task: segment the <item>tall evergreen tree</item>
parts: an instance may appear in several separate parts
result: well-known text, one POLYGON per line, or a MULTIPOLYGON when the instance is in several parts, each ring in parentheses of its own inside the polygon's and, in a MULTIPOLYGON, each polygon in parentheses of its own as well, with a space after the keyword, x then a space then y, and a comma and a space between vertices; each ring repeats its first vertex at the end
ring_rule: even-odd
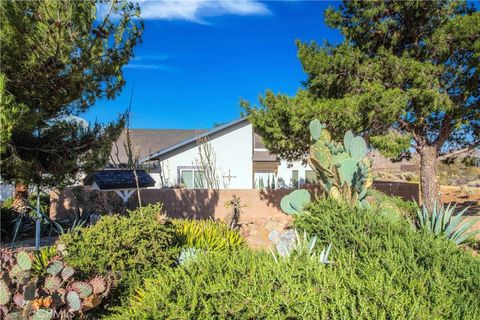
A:
POLYGON ((125 0, 100 1, 32 0, 28 1, 1 1, 0 6, 1 33, 0 38, 2 79, 4 92, 1 105, 1 131, 9 134, 2 135, 0 154, 1 177, 5 181, 11 181, 24 191, 26 185, 49 186, 60 187, 77 179, 80 172, 86 172, 104 164, 108 158, 112 142, 117 138, 124 124, 123 117, 106 125, 97 124, 88 125, 77 116, 90 109, 98 98, 114 98, 125 84, 122 68, 133 55, 133 49, 141 39, 143 26, 138 5, 125 0), (16 117, 14 122, 9 120, 13 110, 16 117))
POLYGON ((299 58, 308 77, 304 88, 293 97, 267 92, 260 102, 261 108, 252 108, 246 101, 242 102, 254 125, 264 137, 266 146, 276 153, 290 160, 299 159, 304 155, 309 145, 308 122, 315 117, 324 122, 338 135, 349 129, 362 133, 370 143, 392 158, 406 157, 413 148, 421 157, 420 179, 423 199, 430 209, 439 199, 439 185, 437 177, 437 169, 440 154, 466 148, 474 148, 480 144, 480 13, 463 1, 446 1, 346 1, 337 8, 330 8, 325 12, 326 22, 329 26, 340 30, 345 40, 338 45, 297 42, 299 58))

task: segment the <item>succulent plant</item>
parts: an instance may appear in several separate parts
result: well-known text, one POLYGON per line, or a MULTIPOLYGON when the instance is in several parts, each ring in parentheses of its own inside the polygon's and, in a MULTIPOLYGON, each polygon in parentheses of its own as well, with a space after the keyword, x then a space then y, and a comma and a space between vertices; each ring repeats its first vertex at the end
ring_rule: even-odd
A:
POLYGON ((61 274, 61 278, 62 276, 63 281, 65 281, 72 277, 74 273, 75 272, 73 268, 69 266, 65 266, 62 271, 61 274))
POLYGON ((59 277, 55 276, 49 276, 45 278, 44 286, 49 292, 53 292, 58 290, 61 287, 62 281, 59 277))
POLYGON ((62 261, 56 260, 54 261, 52 261, 48 266, 46 270, 49 275, 55 276, 59 274, 61 274, 60 273, 64 267, 64 263, 62 261))
POLYGON ((292 215, 300 213, 303 209, 306 204, 310 203, 311 199, 310 194, 307 190, 299 189, 301 190, 296 190, 287 195, 283 197, 280 204, 282 211, 288 214, 292 215))
POLYGON ((10 290, 8 285, 7 284, 4 280, 0 280, 0 305, 5 305, 10 302, 11 297, 12 293, 10 290))
MULTIPOLYGON (((303 259, 308 259, 325 265, 333 263, 328 259, 332 246, 331 242, 327 247, 325 247, 319 254, 316 249, 317 236, 315 235, 310 238, 304 230, 303 237, 299 235, 297 230, 293 230, 292 238, 288 242, 280 241, 276 247, 277 251, 275 254, 272 250, 272 254, 276 262, 279 262, 281 258, 284 259, 288 259, 291 257, 295 257, 303 259)), ((291 232, 292 230, 288 230, 291 232)))
POLYGON ((78 293, 80 297, 81 298, 85 298, 92 294, 93 292, 93 287, 89 283, 80 281, 74 281, 76 282, 72 282, 69 286, 69 289, 74 291, 78 293))
POLYGON ((469 232, 467 231, 480 220, 480 218, 477 218, 466 221, 464 219, 464 215, 469 208, 468 207, 455 214, 456 205, 451 206, 450 204, 446 207, 442 206, 438 207, 435 205, 430 213, 425 206, 417 209, 417 225, 419 229, 423 229, 438 235, 443 235, 448 239, 456 243, 457 245, 478 234, 480 234, 480 230, 476 230, 469 232))
POLYGON ((183 248, 180 253, 180 255, 178 259, 178 264, 182 266, 184 266, 190 262, 194 261, 198 256, 198 254, 202 252, 202 250, 201 249, 193 248, 183 248))
POLYGON ((68 305, 71 311, 80 311, 81 309, 81 301, 80 297, 78 293, 74 291, 69 291, 66 297, 68 302, 68 305))
POLYGON ((98 295, 102 294, 103 293, 107 290, 107 284, 104 278, 100 277, 95 277, 89 281, 89 284, 92 286, 93 290, 93 294, 98 295))
POLYGON ((74 269, 68 266, 61 260, 61 256, 55 255, 52 261, 42 264, 48 268, 45 276, 45 271, 32 273, 32 255, 22 250, 14 256, 11 250, 2 250, 0 280, 0 319, 20 319, 38 319, 67 318, 80 316, 83 312, 98 306, 109 292, 110 281, 102 277, 95 277, 86 281, 73 281, 74 269))
POLYGON ((52 310, 40 309, 33 314, 32 319, 33 320, 47 320, 52 319, 53 315, 53 311, 52 310))
MULTIPOLYGON (((362 137, 356 136, 350 131, 344 134, 343 143, 332 141, 330 135, 325 126, 316 119, 310 122, 309 128, 313 143, 311 146, 308 160, 309 164, 314 170, 325 195, 346 202, 351 205, 358 205, 362 207, 368 207, 369 205, 366 199, 368 188, 372 186, 373 180, 371 170, 371 161, 367 158, 368 150, 365 140, 362 137)), ((310 200, 310 194, 305 190, 296 190, 281 199, 281 209, 288 214, 298 214, 310 200)))
POLYGON ((21 251, 17 253, 16 260, 17 264, 20 268, 23 271, 27 271, 31 270, 32 266, 32 258, 29 253, 28 253, 25 251, 21 251))
POLYGON ((313 143, 310 149, 309 162, 310 166, 314 169, 319 179, 320 184, 326 195, 336 199, 345 201, 352 205, 357 205, 368 207, 368 203, 366 200, 367 190, 372 184, 373 180, 371 170, 371 162, 368 158, 368 149, 365 141, 361 136, 356 136, 350 131, 344 134, 343 143, 332 141, 330 135, 323 125, 319 124, 318 120, 313 120, 310 126, 310 132, 312 137, 313 143))

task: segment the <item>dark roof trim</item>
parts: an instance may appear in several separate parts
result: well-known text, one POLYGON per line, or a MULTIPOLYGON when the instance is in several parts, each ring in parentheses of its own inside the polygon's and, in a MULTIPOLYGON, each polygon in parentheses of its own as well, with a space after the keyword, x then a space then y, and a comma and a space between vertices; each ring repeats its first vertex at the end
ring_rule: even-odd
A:
MULTIPOLYGON (((96 184, 100 190, 136 189, 137 187, 133 170, 99 170, 87 176, 84 180, 84 185, 92 185, 96 184)), ((144 170, 136 170, 139 182, 139 187, 142 188, 153 187, 155 184, 155 180, 144 170)))
POLYGON ((226 124, 192 137, 184 140, 172 146, 163 149, 157 152, 151 154, 139 160, 140 163, 157 159, 163 155, 184 146, 196 141, 200 139, 222 131, 231 127, 235 125, 248 120, 247 118, 241 118, 236 120, 235 120, 226 124))

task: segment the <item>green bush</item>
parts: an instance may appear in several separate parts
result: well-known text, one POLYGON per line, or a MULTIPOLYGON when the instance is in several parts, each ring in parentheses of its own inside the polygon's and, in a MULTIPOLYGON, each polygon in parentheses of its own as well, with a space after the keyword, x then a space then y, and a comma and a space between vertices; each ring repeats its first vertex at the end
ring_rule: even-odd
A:
POLYGON ((399 197, 393 196, 389 196, 382 192, 371 188, 368 192, 370 202, 374 208, 378 209, 384 213, 394 213, 399 214, 409 219, 413 222, 416 218, 416 214, 418 206, 414 201, 406 201, 399 197))
POLYGON ((217 251, 242 248, 245 244, 245 242, 241 235, 236 231, 231 229, 224 223, 211 220, 177 220, 175 223, 180 241, 184 247, 200 249, 208 251, 217 251))
POLYGON ((276 262, 269 253, 243 250, 218 252, 201 255, 192 263, 158 274, 139 288, 128 304, 118 309, 112 319, 161 319, 174 317, 180 319, 477 319, 480 309, 480 260, 461 251, 453 243, 424 232, 418 232, 404 219, 388 219, 375 209, 365 210, 346 207, 331 200, 325 200, 313 204, 306 208, 310 213, 294 217, 296 227, 318 235, 317 247, 321 249, 332 241, 333 245, 329 260, 333 260, 333 265, 323 266, 312 259, 293 258, 276 262))
POLYGON ((114 215, 102 217, 98 223, 73 233, 63 235, 60 239, 60 243, 64 245, 66 262, 73 267, 82 271, 85 275, 113 273, 118 282, 120 293, 131 290, 134 285, 144 277, 155 273, 166 266, 172 266, 175 262, 179 252, 178 244, 175 226, 161 215, 162 205, 158 204, 149 206, 133 211, 129 211, 127 216, 114 215))

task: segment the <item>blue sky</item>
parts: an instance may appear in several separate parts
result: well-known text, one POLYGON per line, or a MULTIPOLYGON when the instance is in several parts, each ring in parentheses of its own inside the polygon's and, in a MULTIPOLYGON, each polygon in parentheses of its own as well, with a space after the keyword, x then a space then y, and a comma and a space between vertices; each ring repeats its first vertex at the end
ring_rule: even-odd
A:
POLYGON ((295 39, 338 42, 342 39, 338 31, 328 28, 323 22, 323 11, 333 3, 323 2, 276 1, 260 2, 253 0, 240 2, 201 0, 191 0, 178 2, 146 2, 141 4, 145 21, 145 30, 142 44, 135 49, 136 57, 123 69, 127 83, 119 97, 112 101, 101 100, 83 116, 89 121, 107 122, 114 119, 127 108, 133 87, 134 89, 131 117, 131 128, 210 128, 215 124, 239 118, 241 110, 239 102, 242 97, 256 104, 259 96, 268 89, 293 95, 297 91, 305 77, 296 55, 295 39))

